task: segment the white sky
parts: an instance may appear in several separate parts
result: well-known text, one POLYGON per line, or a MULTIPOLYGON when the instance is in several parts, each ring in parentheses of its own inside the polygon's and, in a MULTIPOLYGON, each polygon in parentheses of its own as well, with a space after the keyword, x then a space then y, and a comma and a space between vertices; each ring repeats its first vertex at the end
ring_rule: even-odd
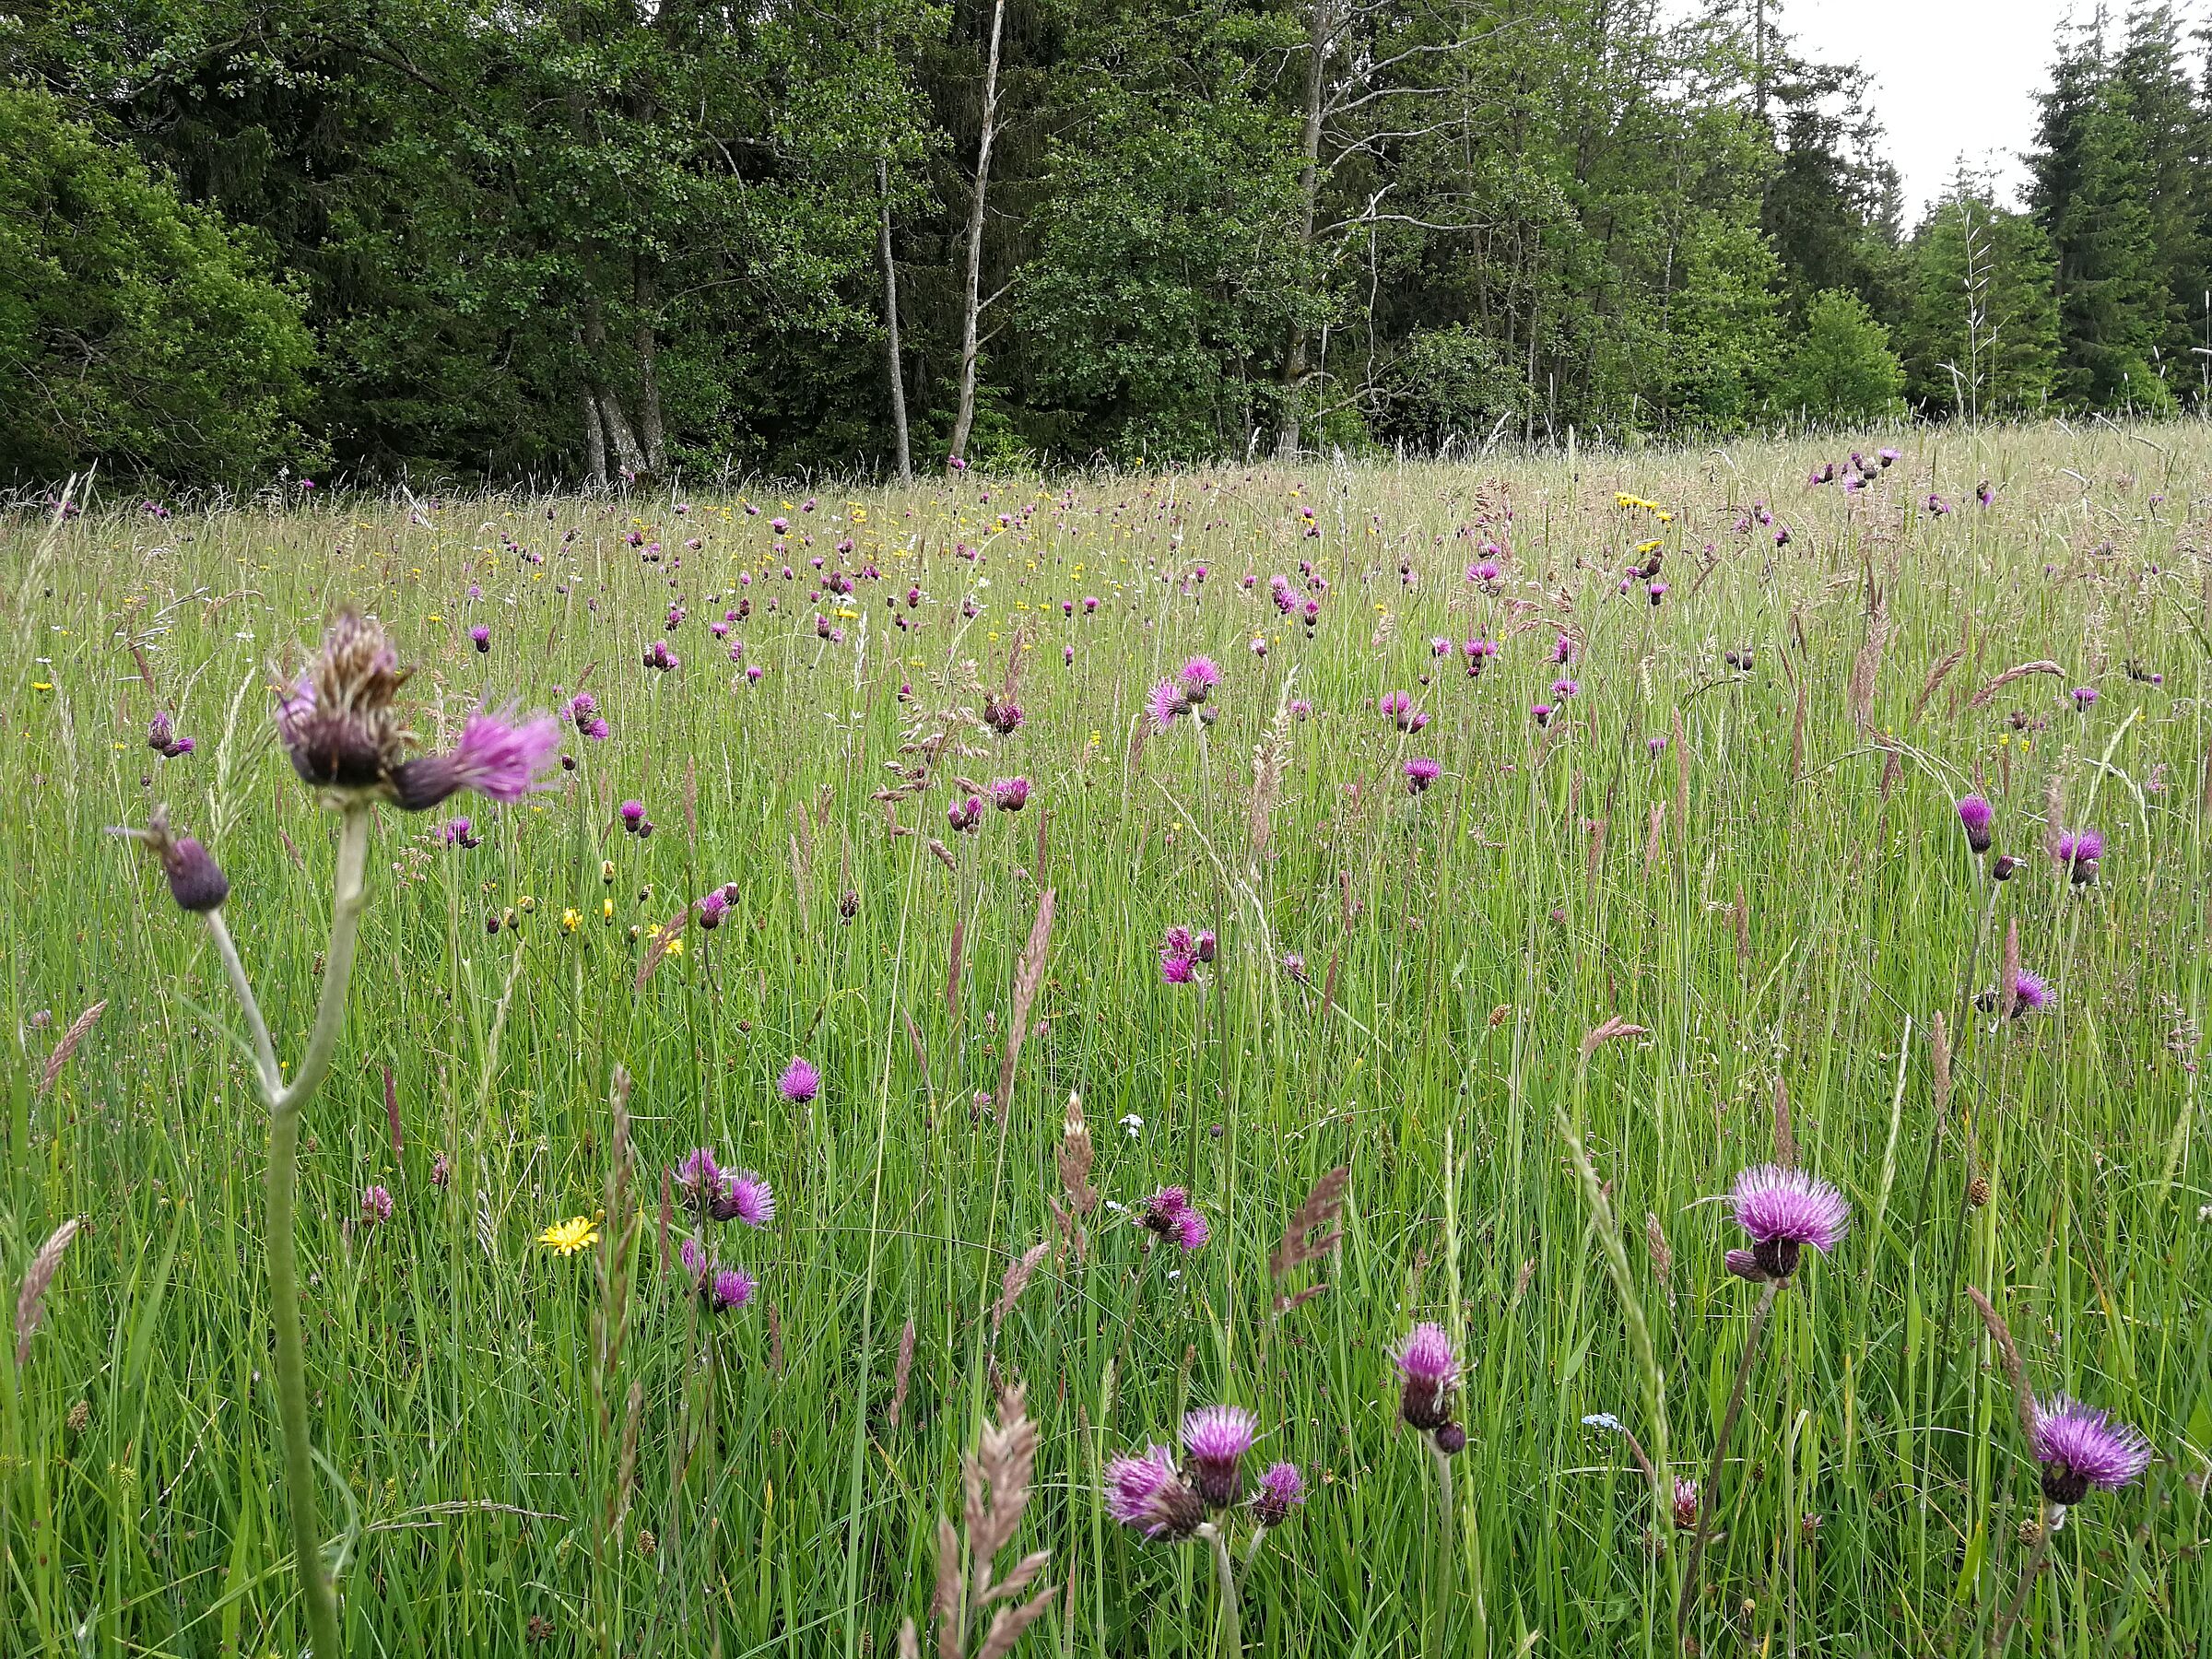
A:
MULTIPOLYGON (((2027 177, 2019 157, 2032 146, 2038 116, 2035 95, 2046 86, 2060 22, 2092 16, 2096 0, 1780 0, 1780 24, 1807 56, 1822 61, 1856 61, 1874 74, 1873 103, 1886 128, 1905 190, 1907 229, 1947 182, 1960 154, 1994 172, 2001 188, 2018 192, 2027 177)), ((2212 0, 2182 0, 2175 9, 2191 24, 2203 19, 2212 0)), ((2125 0, 2109 0, 2115 19, 2125 13, 2125 0)))

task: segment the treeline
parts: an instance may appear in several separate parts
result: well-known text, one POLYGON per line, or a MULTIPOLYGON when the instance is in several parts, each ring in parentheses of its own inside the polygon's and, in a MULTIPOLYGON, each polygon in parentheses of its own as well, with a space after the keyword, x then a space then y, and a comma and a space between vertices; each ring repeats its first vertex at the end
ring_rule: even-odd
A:
POLYGON ((1688 19, 1658 0, 41 0, 0 29, 0 477, 32 483, 89 462, 175 483, 257 481, 283 466, 362 477, 606 479, 739 470, 897 472, 946 459, 1139 460, 1584 434, 1724 432, 1767 421, 2190 406, 2203 400, 2212 332, 2205 46, 2162 5, 2060 41, 2026 214, 1965 175, 1911 233, 1860 72, 1806 58, 1779 26, 1780 0, 1716 0, 1688 19))

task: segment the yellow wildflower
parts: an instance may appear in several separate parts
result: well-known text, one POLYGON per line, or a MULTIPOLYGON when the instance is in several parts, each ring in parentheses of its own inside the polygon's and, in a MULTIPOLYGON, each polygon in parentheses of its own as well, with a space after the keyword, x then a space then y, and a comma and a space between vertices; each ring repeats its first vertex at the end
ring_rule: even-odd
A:
POLYGON ((570 1256, 594 1245, 599 1238, 598 1228, 591 1218, 583 1216, 578 1216, 548 1227, 538 1235, 539 1242, 562 1256, 570 1256))

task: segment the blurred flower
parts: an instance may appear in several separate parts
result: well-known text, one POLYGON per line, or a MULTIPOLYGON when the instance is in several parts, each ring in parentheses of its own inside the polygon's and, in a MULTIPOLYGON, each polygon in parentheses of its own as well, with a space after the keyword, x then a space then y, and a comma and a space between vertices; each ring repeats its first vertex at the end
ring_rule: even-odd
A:
POLYGON ((816 1067, 805 1058, 794 1056, 779 1077, 777 1089, 784 1100, 795 1105, 812 1101, 820 1091, 821 1078, 816 1067))
POLYGON ((376 1226, 391 1220, 394 1208, 394 1199, 387 1188, 381 1184, 371 1184, 363 1191, 360 1199, 360 1218, 364 1225, 376 1226))

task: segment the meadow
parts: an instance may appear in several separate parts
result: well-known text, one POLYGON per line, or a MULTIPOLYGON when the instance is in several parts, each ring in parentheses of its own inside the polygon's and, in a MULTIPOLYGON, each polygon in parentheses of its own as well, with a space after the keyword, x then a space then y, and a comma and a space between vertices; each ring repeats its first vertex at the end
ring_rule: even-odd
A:
POLYGON ((413 672, 397 704, 424 751, 450 750, 473 709, 553 712, 562 758, 522 801, 375 808, 344 1035, 300 1122, 297 1240, 317 1495, 350 1654, 890 1654, 911 1617, 924 1652, 1111 1656, 1644 1653, 2199 1653, 2212 1638, 2205 1488, 2212 1454, 2204 1055, 2212 436, 2197 424, 1921 429, 1711 448, 1046 478, 957 473, 917 488, 368 500, 318 490, 200 508, 115 500, 4 519, 7 1092, 0 1253, 16 1324, 0 1366, 0 1653, 290 1655, 307 1643, 277 1426, 264 1211, 271 1124, 215 937, 125 837, 162 805, 229 877, 223 916, 286 1064, 306 1048, 329 948, 337 820, 297 774, 272 713, 343 606, 374 614, 413 672), (1217 1403, 1255 1414, 1241 1492, 1278 1460, 1299 1466, 1299 1502, 1217 1512, 1237 1579, 1225 1618, 1211 1544, 1119 1524, 1134 1454, 1217 1403), (1849 1202, 1848 1230, 1763 1285, 1728 1271, 1738 1171, 1794 1164, 1849 1202), (2136 1479, 2053 1508, 1996 1324, 2036 1399, 2065 1392, 2140 1430, 2152 1456, 2136 1479), (1457 1347, 1449 1456, 1402 1379, 1422 1321, 1457 1347), (773 1191, 725 1222, 697 1147, 773 1191), (1966 795, 1993 804, 1988 852, 1961 825, 1966 795), (958 1618, 930 1621, 947 1540, 958 1618))

